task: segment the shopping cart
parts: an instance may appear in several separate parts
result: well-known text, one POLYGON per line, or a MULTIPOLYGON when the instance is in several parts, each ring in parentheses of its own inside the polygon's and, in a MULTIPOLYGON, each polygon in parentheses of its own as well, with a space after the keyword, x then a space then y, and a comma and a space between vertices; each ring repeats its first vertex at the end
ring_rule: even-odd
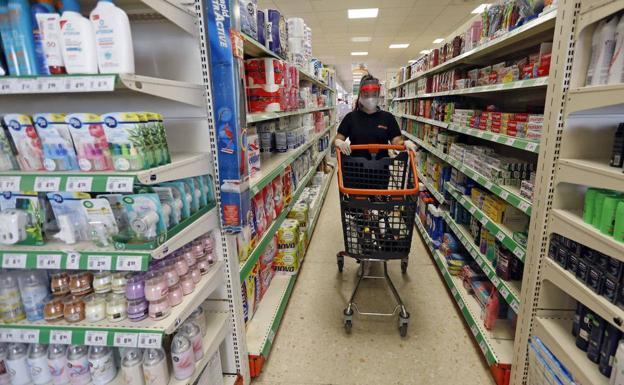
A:
POLYGON ((354 311, 362 315, 387 316, 392 318, 398 311, 399 319, 399 332, 402 337, 406 336, 409 316, 401 298, 388 274, 387 265, 388 260, 400 260, 402 272, 406 273, 416 211, 416 195, 418 191, 418 185, 413 152, 401 152, 395 157, 376 157, 380 150, 390 150, 405 151, 405 146, 389 145, 352 145, 351 150, 368 150, 372 158, 345 156, 337 150, 339 191, 345 250, 337 254, 338 269, 342 273, 344 265, 344 257, 353 257, 362 265, 357 283, 344 313, 344 325, 347 332, 351 332, 354 311), (392 313, 361 312, 354 301, 360 284, 365 279, 385 279, 397 303, 392 313), (383 275, 378 276, 365 273, 364 263, 370 263, 377 260, 383 263, 383 275))

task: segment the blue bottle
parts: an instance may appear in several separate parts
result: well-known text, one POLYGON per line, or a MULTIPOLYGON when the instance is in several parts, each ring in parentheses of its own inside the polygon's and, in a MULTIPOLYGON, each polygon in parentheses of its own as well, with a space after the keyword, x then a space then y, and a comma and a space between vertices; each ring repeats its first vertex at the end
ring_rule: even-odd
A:
POLYGON ((16 55, 12 29, 10 24, 8 6, 7 0, 0 0, 0 40, 2 41, 4 57, 6 58, 7 68, 9 74, 15 76, 19 75, 19 66, 16 55))
POLYGON ((19 76, 38 75, 36 64, 34 39, 33 36, 33 28, 28 0, 8 0, 9 21, 13 34, 13 42, 19 68, 19 76))
POLYGON ((32 32, 34 42, 34 46, 36 63, 36 67, 39 75, 51 75, 46 58, 44 37, 43 32, 40 28, 37 19, 37 14, 44 14, 57 13, 51 2, 39 0, 38 2, 32 4, 31 9, 31 22, 33 27, 32 32))

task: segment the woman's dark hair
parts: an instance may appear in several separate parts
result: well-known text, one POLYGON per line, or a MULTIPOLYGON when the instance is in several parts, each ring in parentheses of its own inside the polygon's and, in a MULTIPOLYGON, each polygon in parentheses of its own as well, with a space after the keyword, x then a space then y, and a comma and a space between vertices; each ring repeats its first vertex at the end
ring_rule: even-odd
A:
MULTIPOLYGON (((360 83, 360 88, 366 84, 379 84, 379 79, 376 78, 369 73, 368 73, 361 78, 360 83)), ((358 92, 358 96, 355 102, 354 111, 358 111, 360 109, 359 102, 360 96, 360 92, 358 92)))

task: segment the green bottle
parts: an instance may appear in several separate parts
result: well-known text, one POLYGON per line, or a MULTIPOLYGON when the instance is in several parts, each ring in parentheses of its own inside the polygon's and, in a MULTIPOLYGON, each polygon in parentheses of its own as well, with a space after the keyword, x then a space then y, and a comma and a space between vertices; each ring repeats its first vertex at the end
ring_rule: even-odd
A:
POLYGON ((595 199, 598 192, 602 190, 594 188, 590 188, 585 192, 584 202, 583 217, 583 221, 588 224, 591 224, 593 220, 595 199))
POLYGON ((615 221, 614 225, 613 238, 620 242, 624 242, 624 200, 621 200, 617 205, 615 216, 615 221))
POLYGON ((606 235, 612 235, 613 233, 616 210, 618 203, 622 201, 622 196, 618 194, 616 195, 610 195, 606 196, 603 202, 602 212, 599 227, 600 232, 606 235))

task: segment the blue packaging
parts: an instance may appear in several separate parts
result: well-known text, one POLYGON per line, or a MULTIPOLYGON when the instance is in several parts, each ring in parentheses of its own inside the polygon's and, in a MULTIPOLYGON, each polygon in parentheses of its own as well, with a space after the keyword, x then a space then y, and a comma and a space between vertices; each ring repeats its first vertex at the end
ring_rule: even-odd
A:
POLYGON ((272 9, 267 9, 266 14, 267 34, 265 37, 269 50, 282 57, 285 58, 287 53, 286 50, 286 45, 288 40, 287 31, 287 25, 285 19, 278 10, 272 9))
POLYGON ((19 74, 14 74, 19 76, 38 75, 37 71, 34 39, 33 34, 33 28, 30 7, 27 0, 8 0, 7 6, 8 10, 10 26, 13 31, 13 43, 18 66, 19 74))
POLYGON ((31 20, 33 27, 34 50, 35 52, 36 65, 39 75, 50 75, 50 71, 47 63, 44 45, 45 45, 43 32, 39 27, 37 20, 37 14, 47 14, 56 12, 55 8, 50 4, 41 2, 42 3, 35 3, 31 5, 31 20))
POLYGON ((240 17, 241 31, 251 37, 257 40, 257 0, 239 0, 240 13, 240 17))
MULTIPOLYGON (((233 51, 230 30, 232 26, 231 12, 228 1, 222 0, 213 0, 207 8, 208 27, 206 33, 206 38, 209 43, 213 108, 215 119, 221 189, 221 212, 223 229, 230 232, 239 232, 246 226, 251 216, 248 180, 247 157, 245 138, 245 130, 240 123, 245 121, 246 112, 238 102, 242 99, 240 79, 244 79, 244 73, 242 61, 242 52, 233 51)), ((235 45, 242 47, 242 42, 238 41, 235 45)))
POLYGON ((257 12, 257 39, 258 43, 264 46, 266 45, 266 31, 265 14, 263 10, 258 9, 257 12))

